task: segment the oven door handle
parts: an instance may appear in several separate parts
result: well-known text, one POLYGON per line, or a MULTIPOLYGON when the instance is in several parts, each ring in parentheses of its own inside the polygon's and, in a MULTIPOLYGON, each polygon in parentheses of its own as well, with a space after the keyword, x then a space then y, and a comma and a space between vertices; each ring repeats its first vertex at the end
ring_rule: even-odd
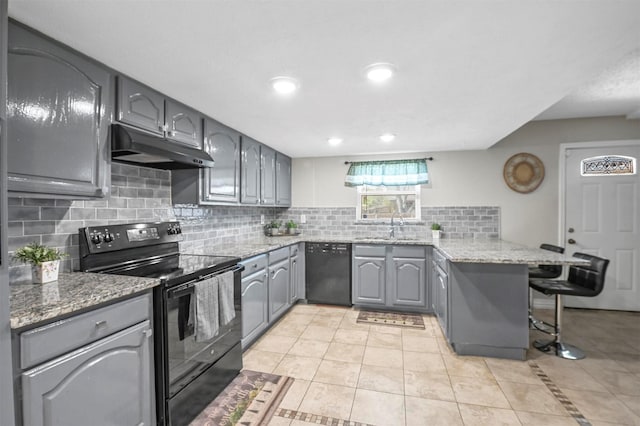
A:
POLYGON ((234 272, 234 273, 242 271, 245 269, 243 265, 237 265, 203 276, 202 276, 197 279, 178 286, 167 291, 167 299, 173 299, 187 293, 190 289, 194 287, 196 283, 207 279, 220 274, 228 272, 234 272))

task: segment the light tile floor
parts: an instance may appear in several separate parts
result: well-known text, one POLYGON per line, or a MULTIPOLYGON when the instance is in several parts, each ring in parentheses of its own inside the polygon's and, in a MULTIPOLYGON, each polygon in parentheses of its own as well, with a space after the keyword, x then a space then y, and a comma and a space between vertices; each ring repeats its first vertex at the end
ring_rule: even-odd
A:
MULTIPOLYGON (((592 425, 640 425, 640 313, 566 309, 564 318, 566 340, 586 351, 587 359, 576 361, 564 360, 532 349, 528 351, 527 362, 480 357, 456 356, 446 343, 434 316, 424 315, 425 331, 388 326, 366 325, 355 323, 359 311, 347 308, 300 304, 295 306, 244 354, 244 368, 293 377, 295 381, 280 404, 280 408, 379 426, 470 425, 572 425, 578 424, 531 367, 530 361, 537 365, 592 425)), ((275 415, 269 425, 305 426, 312 424, 275 415)), ((548 337, 540 332, 530 331, 531 339, 548 337)), ((537 315, 550 316, 552 311, 536 311, 537 315)))

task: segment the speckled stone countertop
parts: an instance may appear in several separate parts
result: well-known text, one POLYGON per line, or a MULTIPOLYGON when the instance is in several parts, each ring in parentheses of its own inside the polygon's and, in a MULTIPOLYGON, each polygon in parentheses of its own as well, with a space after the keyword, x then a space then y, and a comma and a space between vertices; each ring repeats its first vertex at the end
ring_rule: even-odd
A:
POLYGON ((60 273, 58 281, 44 284, 19 283, 12 283, 10 287, 11 295, 10 299, 11 313, 11 328, 16 329, 53 319, 65 314, 71 313, 95 306, 113 300, 138 293, 159 285, 160 280, 156 279, 79 272, 77 273, 60 273))
MULTIPOLYGON (((75 312, 149 289, 160 284, 158 279, 77 272, 79 273, 61 273, 58 282, 43 284, 11 283, 11 328, 16 329, 53 319, 59 316, 75 312)), ((301 242, 338 242, 359 244, 412 245, 430 245, 436 248, 447 258, 453 262, 517 264, 587 264, 587 261, 539 249, 499 240, 488 240, 442 239, 438 242, 430 239, 407 238, 395 239, 368 237, 357 237, 328 238, 299 236, 259 237, 252 241, 233 245, 203 247, 195 254, 205 254, 235 256, 244 259, 301 242)))
POLYGON ((409 245, 430 245, 439 250, 445 257, 453 262, 470 263, 490 263, 535 265, 540 264, 554 264, 571 265, 588 264, 588 262, 571 256, 500 240, 441 239, 440 241, 434 241, 430 238, 420 239, 416 238, 396 239, 360 237, 324 238, 299 236, 286 237, 260 237, 253 241, 225 247, 215 246, 204 248, 201 253, 237 256, 244 259, 280 248, 301 242, 328 242, 362 244, 409 245))

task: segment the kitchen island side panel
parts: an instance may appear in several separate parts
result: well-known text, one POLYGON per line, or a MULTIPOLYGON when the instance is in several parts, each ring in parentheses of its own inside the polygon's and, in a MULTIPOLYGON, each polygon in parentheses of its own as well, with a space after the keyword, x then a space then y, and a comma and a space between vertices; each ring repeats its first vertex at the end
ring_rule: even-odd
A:
POLYGON ((524 360, 529 343, 528 314, 528 280, 527 265, 521 264, 461 263, 449 262, 450 292, 449 296, 450 342, 457 353, 463 355, 490 356, 524 360))

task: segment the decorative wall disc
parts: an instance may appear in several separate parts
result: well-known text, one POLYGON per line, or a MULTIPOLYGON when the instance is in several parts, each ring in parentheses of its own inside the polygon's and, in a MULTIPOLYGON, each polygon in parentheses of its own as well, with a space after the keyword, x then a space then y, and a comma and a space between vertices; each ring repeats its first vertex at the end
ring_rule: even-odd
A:
POLYGON ((543 162, 536 156, 529 153, 518 153, 509 158, 505 163, 503 173, 504 179, 507 185, 513 190, 520 193, 529 193, 537 189, 543 180, 545 172, 543 162))

